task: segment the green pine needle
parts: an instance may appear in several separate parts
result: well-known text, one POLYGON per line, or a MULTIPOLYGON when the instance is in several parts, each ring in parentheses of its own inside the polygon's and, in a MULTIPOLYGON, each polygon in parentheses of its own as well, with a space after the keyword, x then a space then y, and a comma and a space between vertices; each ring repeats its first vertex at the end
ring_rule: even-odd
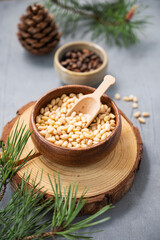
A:
POLYGON ((127 47, 138 42, 139 41, 138 32, 143 32, 144 28, 148 22, 148 17, 140 17, 140 13, 145 9, 145 6, 138 6, 138 7, 128 21, 125 16, 130 12, 131 8, 135 5, 137 1, 135 0, 128 1, 128 0, 105 1, 85 1, 82 3, 77 0, 44 0, 46 7, 50 9, 50 11, 54 13, 55 18, 64 35, 71 34, 74 36, 78 28, 78 32, 80 28, 83 34, 91 33, 91 40, 100 39, 105 39, 107 44, 115 44, 119 46, 123 46, 127 47))
POLYGON ((49 177, 51 185, 53 190, 54 196, 50 199, 44 200, 45 192, 43 192, 43 188, 40 187, 41 180, 37 183, 38 172, 37 176, 30 187, 29 185, 31 174, 25 175, 22 179, 21 183, 9 202, 4 209, 0 211, 0 239, 4 240, 8 239, 13 240, 42 239, 51 236, 57 237, 55 236, 63 237, 66 239, 91 239, 92 237, 88 236, 84 236, 81 234, 89 234, 85 233, 78 234, 77 231, 86 228, 96 225, 109 220, 109 217, 105 217, 101 220, 95 221, 96 218, 104 213, 110 209, 111 205, 106 206, 96 213, 89 217, 81 221, 73 223, 76 217, 80 212, 87 200, 85 199, 83 193, 80 199, 75 201, 78 188, 78 185, 71 184, 65 189, 64 194, 58 190, 62 189, 62 186, 59 174, 57 175, 58 183, 55 177, 53 183, 50 177, 49 177), (44 217, 46 218, 48 212, 52 213, 52 219, 50 218, 46 221, 44 221, 44 217))
POLYGON ((45 192, 41 193, 40 189, 37 190, 39 183, 35 185, 35 181, 33 182, 31 188, 28 187, 28 183, 30 179, 30 174, 23 178, 21 183, 16 191, 13 195, 11 199, 3 210, 0 211, 0 239, 3 240, 9 239, 10 240, 19 240, 30 235, 34 234, 39 235, 48 229, 49 224, 50 226, 50 221, 44 222, 43 219, 46 215, 53 207, 53 199, 47 200, 43 200, 44 198, 45 192))
POLYGON ((33 153, 31 156, 32 151, 30 151, 23 161, 19 166, 17 166, 23 151, 31 134, 31 132, 27 129, 23 122, 20 127, 19 125, 19 119, 15 128, 11 133, 9 137, 8 138, 6 145, 4 147, 2 141, 0 146, 2 149, 2 154, 0 158, 0 193, 2 190, 3 186, 8 184, 8 183, 12 178, 24 165, 32 156, 33 158, 33 153))
MULTIPOLYGON (((4 208, 0 210, 0 239, 3 240, 9 239, 10 240, 27 240, 36 239, 38 240, 50 237, 62 237, 69 240, 78 239, 92 239, 92 237, 82 235, 88 233, 77 233, 77 231, 108 221, 110 217, 105 217, 99 221, 95 219, 112 208, 109 204, 96 213, 89 217, 81 221, 74 223, 75 218, 80 212, 88 200, 85 196, 87 189, 86 187, 82 193, 81 197, 77 200, 78 184, 71 184, 67 187, 63 187, 63 184, 58 174, 52 178, 48 175, 49 180, 53 191, 53 197, 45 200, 45 193, 46 193, 41 185, 41 180, 43 176, 43 170, 38 181, 38 172, 35 178, 31 180, 31 173, 25 173, 20 184, 10 200, 4 208), (48 213, 52 214, 52 218, 48 218, 48 213)), ((3 198, 6 186, 11 180, 14 174, 21 169, 28 160, 32 157, 31 152, 27 155, 23 162, 19 166, 18 164, 23 151, 31 134, 24 124, 19 125, 19 120, 14 130, 8 138, 8 140, 5 146, 1 142, 2 152, 0 159, 0 184, 1 196, 0 200, 3 198)))

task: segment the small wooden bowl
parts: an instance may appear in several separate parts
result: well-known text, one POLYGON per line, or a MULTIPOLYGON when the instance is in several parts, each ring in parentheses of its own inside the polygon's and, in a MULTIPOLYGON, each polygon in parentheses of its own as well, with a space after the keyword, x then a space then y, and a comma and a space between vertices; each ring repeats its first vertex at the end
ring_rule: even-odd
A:
POLYGON ((33 131, 31 136, 34 144, 38 151, 49 160, 55 162, 65 165, 70 166, 76 165, 89 164, 94 162, 99 161, 107 155, 116 145, 119 139, 121 131, 121 119, 120 114, 118 108, 111 98, 105 94, 101 98, 101 102, 106 104, 111 107, 112 111, 116 117, 116 127, 108 137, 99 143, 85 148, 81 149, 76 148, 76 149, 62 147, 48 141, 39 133, 35 124, 35 120, 37 115, 38 115, 41 108, 44 107, 54 98, 60 97, 62 94, 79 93, 87 94, 91 93, 96 90, 91 87, 79 85, 68 85, 70 86, 65 86, 57 88, 49 92, 44 95, 38 100, 33 108, 30 119, 30 130, 33 131))
POLYGON ((100 82, 101 82, 103 78, 106 74, 108 62, 108 57, 106 51, 101 47, 97 44, 91 42, 83 41, 75 41, 77 42, 72 42, 65 44, 58 49, 55 54, 54 59, 54 66, 57 73, 62 82, 66 84, 78 84, 85 85, 94 86, 100 82), (102 60, 102 65, 96 69, 92 71, 88 72, 77 72, 71 71, 62 66, 60 62, 63 56, 67 51, 73 50, 76 49, 87 49, 96 53, 102 60))

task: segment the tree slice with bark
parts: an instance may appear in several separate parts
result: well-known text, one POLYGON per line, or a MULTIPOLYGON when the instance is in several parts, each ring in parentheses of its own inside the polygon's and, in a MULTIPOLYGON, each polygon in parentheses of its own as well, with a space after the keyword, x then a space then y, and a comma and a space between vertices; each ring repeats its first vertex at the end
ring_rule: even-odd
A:
MULTIPOLYGON (((142 155, 142 140, 138 128, 134 127, 130 121, 124 114, 122 111, 120 111, 122 120, 122 132, 117 146, 104 158, 98 162, 88 165, 80 167, 72 166, 74 167, 66 166, 51 162, 40 154, 39 154, 34 145, 31 138, 29 140, 22 154, 22 160, 28 154, 31 149, 36 152, 35 157, 30 160, 12 179, 12 187, 15 189, 26 171, 31 172, 31 177, 29 185, 38 173, 37 182, 38 182, 43 168, 43 174, 41 182, 44 192, 46 189, 46 199, 53 195, 50 183, 48 177, 48 173, 52 179, 55 173, 59 172, 64 187, 69 185, 69 183, 78 182, 79 186, 77 197, 80 197, 85 186, 89 189, 85 196, 89 198, 81 213, 82 214, 93 214, 107 204, 118 202, 132 186, 136 174, 139 166, 142 155)), ((23 120, 29 129, 29 119, 32 108, 35 102, 30 102, 17 111, 17 116, 4 126, 1 139, 4 143, 6 141, 10 133, 15 127, 18 120, 20 117, 20 124, 23 120)))

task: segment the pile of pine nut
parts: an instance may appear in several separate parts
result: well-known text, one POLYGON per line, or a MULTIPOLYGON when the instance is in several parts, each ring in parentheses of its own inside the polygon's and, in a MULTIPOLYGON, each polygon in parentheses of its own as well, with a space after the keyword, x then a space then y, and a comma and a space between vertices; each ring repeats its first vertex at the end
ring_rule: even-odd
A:
POLYGON ((52 100, 45 108, 41 108, 39 114, 36 118, 36 125, 38 130, 41 135, 49 141, 59 146, 71 148, 85 148, 91 146, 100 142, 107 138, 111 133, 114 129, 116 125, 115 116, 111 111, 112 109, 105 104, 101 104, 100 112, 88 128, 85 127, 87 120, 88 116, 81 113, 77 115, 75 111, 67 118, 67 114, 72 107, 78 100, 83 95, 82 93, 76 94, 72 93, 68 95, 64 94, 62 96, 52 100))

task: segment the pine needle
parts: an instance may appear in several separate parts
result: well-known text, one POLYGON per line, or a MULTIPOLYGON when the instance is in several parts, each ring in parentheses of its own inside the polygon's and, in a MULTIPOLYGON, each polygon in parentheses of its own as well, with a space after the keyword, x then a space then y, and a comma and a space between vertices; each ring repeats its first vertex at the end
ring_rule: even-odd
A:
POLYGON ((2 152, 0 158, 0 193, 2 190, 3 186, 8 184, 14 175, 23 167, 26 162, 30 160, 33 156, 32 152, 31 150, 18 167, 18 163, 29 138, 31 134, 31 132, 27 129, 23 122, 19 127, 19 119, 18 121, 15 128, 11 133, 9 137, 5 146, 1 143, 2 152))
MULTIPOLYGON (((78 234, 77 231, 108 221, 110 217, 105 217, 100 220, 95 221, 96 218, 110 209, 111 205, 106 206, 96 213, 89 217, 81 221, 74 223, 75 218, 81 211, 88 199, 84 197, 87 191, 86 187, 82 193, 81 197, 77 200, 78 184, 71 184, 65 188, 57 172, 57 176, 52 178, 48 175, 49 180, 53 191, 53 196, 49 199, 45 199, 46 192, 41 185, 41 181, 43 176, 43 170, 39 178, 38 171, 35 179, 31 179, 32 173, 25 173, 17 189, 10 200, 4 208, 5 209, 0 210, 0 239, 3 240, 9 239, 10 240, 21 240, 42 239, 50 237, 56 238, 56 236, 71 240, 76 239, 92 239, 92 237, 83 235, 84 233, 78 234), (48 213, 52 214, 52 218, 46 219, 48 213)), ((0 200, 3 198, 6 186, 11 180, 15 173, 17 173, 29 159, 33 157, 30 152, 18 166, 19 161, 23 151, 31 134, 24 124, 19 126, 19 120, 17 125, 8 138, 8 141, 4 147, 1 141, 2 152, 0 159, 0 185, 1 195, 0 200)))
POLYGON ((72 223, 80 212, 86 202, 84 195, 75 203, 76 193, 78 189, 78 185, 70 184, 68 187, 68 192, 67 189, 64 196, 58 189, 62 189, 62 185, 61 183, 59 173, 57 176, 58 184, 55 177, 53 183, 50 177, 51 186, 55 186, 55 188, 53 187, 54 196, 50 199, 44 200, 45 192, 40 186, 41 180, 36 184, 37 178, 33 181, 31 187, 28 182, 31 182, 31 173, 23 176, 22 180, 18 188, 4 209, 0 211, 0 239, 3 240, 9 239, 18 240, 41 239, 51 236, 59 236, 63 237, 67 239, 91 239, 92 237, 88 236, 84 236, 81 234, 88 234, 84 233, 79 234, 75 231, 85 228, 93 226, 109 220, 109 217, 104 217, 102 220, 94 221, 96 218, 110 209, 111 205, 105 207, 95 214, 81 221, 75 222, 77 223, 72 223), (46 217, 49 212, 52 213, 53 219, 49 218, 46 222, 46 217), (75 189, 74 193, 71 189, 75 189), (74 198, 70 198, 70 196, 74 196, 74 198))
POLYGON ((78 32, 82 23, 82 26, 81 30, 83 34, 91 33, 91 39, 105 39, 107 44, 115 44, 119 46, 123 46, 127 47, 138 42, 139 41, 138 32, 142 31, 148 22, 148 17, 140 17, 140 13, 145 9, 145 6, 139 6, 137 11, 137 5, 135 0, 127 1, 129 0, 117 0, 112 2, 108 1, 87 1, 81 2, 77 0, 44 0, 46 7, 50 9, 50 11, 54 13, 55 18, 64 35, 72 34, 73 37, 78 29, 78 32))

